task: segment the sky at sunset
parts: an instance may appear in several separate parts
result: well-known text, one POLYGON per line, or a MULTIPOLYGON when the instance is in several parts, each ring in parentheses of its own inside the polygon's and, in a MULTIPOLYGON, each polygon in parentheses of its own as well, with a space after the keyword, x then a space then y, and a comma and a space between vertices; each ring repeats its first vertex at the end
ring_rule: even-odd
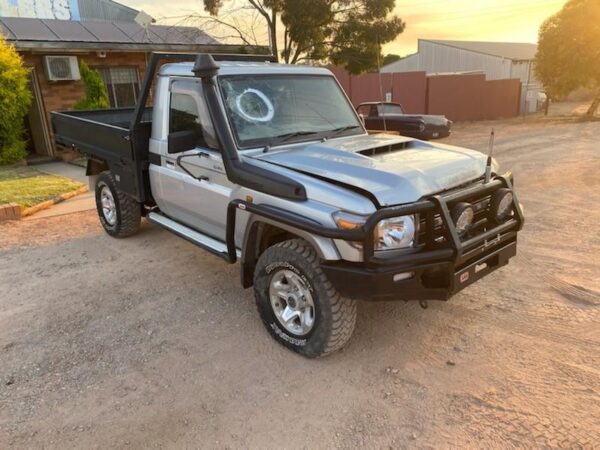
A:
MULTIPOLYGON (((538 28, 544 19, 560 10, 567 0, 396 0, 395 13, 407 23, 406 30, 393 42, 385 46, 384 53, 410 54, 416 51, 417 39, 422 38, 519 42, 536 42, 538 28)), ((163 23, 178 23, 181 17, 194 12, 202 13, 202 0, 121 0, 120 2, 137 9, 142 9, 163 23)), ((240 2, 244 0, 233 0, 240 2)))

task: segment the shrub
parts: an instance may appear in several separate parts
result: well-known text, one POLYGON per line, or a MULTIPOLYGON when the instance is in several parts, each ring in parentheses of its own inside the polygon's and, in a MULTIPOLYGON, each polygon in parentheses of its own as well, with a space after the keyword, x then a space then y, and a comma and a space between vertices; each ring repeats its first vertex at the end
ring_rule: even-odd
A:
POLYGON ((0 35, 0 165, 10 164, 23 159, 26 155, 26 146, 23 140, 24 124, 24 118, 30 107, 32 97, 29 87, 29 72, 23 65, 23 61, 14 48, 6 43, 0 35))
POLYGON ((79 101, 74 105, 74 109, 79 110, 102 109, 109 107, 109 101, 107 89, 98 71, 89 68, 89 67, 83 60, 80 64, 80 72, 85 88, 85 98, 79 101))
POLYGON ((13 164, 22 160, 27 156, 26 143, 22 139, 16 141, 11 144, 4 147, 0 153, 0 166, 13 164))

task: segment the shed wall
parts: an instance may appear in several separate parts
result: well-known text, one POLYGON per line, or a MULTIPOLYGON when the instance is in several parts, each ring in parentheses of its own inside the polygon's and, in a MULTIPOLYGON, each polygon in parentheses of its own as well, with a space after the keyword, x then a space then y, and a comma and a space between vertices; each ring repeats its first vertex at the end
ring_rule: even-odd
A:
POLYGON ((510 59, 499 57, 464 49, 457 48, 442 44, 421 40, 419 44, 418 53, 397 61, 382 68, 381 73, 420 71, 424 71, 429 74, 480 71, 484 72, 488 80, 517 78, 523 83, 537 84, 534 72, 534 63, 530 61, 514 61, 510 59), (529 69, 531 64, 531 72, 529 69))
POLYGON ((382 73, 407 72, 422 71, 420 64, 419 55, 417 52, 393 63, 384 66, 381 70, 382 73))
POLYGON ((511 78, 518 78, 521 82, 525 84, 536 85, 540 84, 535 75, 535 62, 531 61, 513 61, 511 69, 511 78))
POLYGON ((419 53, 420 69, 430 73, 456 72, 467 71, 475 71, 480 70, 484 72, 489 80, 502 79, 510 78, 511 64, 511 60, 483 54, 426 41, 419 41, 419 53))

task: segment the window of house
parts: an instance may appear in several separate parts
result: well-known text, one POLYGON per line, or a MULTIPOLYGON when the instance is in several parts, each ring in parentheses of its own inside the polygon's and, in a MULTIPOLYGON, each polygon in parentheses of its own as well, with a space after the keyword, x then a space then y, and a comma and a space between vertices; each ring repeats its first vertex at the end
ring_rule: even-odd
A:
POLYGON ((107 88, 111 107, 118 108, 135 106, 139 90, 139 80, 137 67, 101 67, 97 69, 101 76, 107 88))

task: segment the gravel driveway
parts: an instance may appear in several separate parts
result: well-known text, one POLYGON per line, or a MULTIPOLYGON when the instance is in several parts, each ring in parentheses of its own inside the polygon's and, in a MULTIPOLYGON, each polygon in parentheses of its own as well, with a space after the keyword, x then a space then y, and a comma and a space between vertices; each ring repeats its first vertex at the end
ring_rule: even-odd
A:
POLYGON ((346 350, 321 360, 306 360, 280 347, 268 336, 255 310, 252 293, 238 287, 238 269, 147 223, 136 237, 119 241, 102 233, 93 211, 0 226, 0 447, 122 447, 297 448, 521 446, 592 447, 600 445, 600 230, 600 122, 512 121, 457 126, 448 142, 486 150, 490 125, 497 129, 496 157, 505 168, 513 168, 527 219, 516 260, 445 303, 433 303, 424 311, 415 303, 361 303, 356 333, 346 350))

